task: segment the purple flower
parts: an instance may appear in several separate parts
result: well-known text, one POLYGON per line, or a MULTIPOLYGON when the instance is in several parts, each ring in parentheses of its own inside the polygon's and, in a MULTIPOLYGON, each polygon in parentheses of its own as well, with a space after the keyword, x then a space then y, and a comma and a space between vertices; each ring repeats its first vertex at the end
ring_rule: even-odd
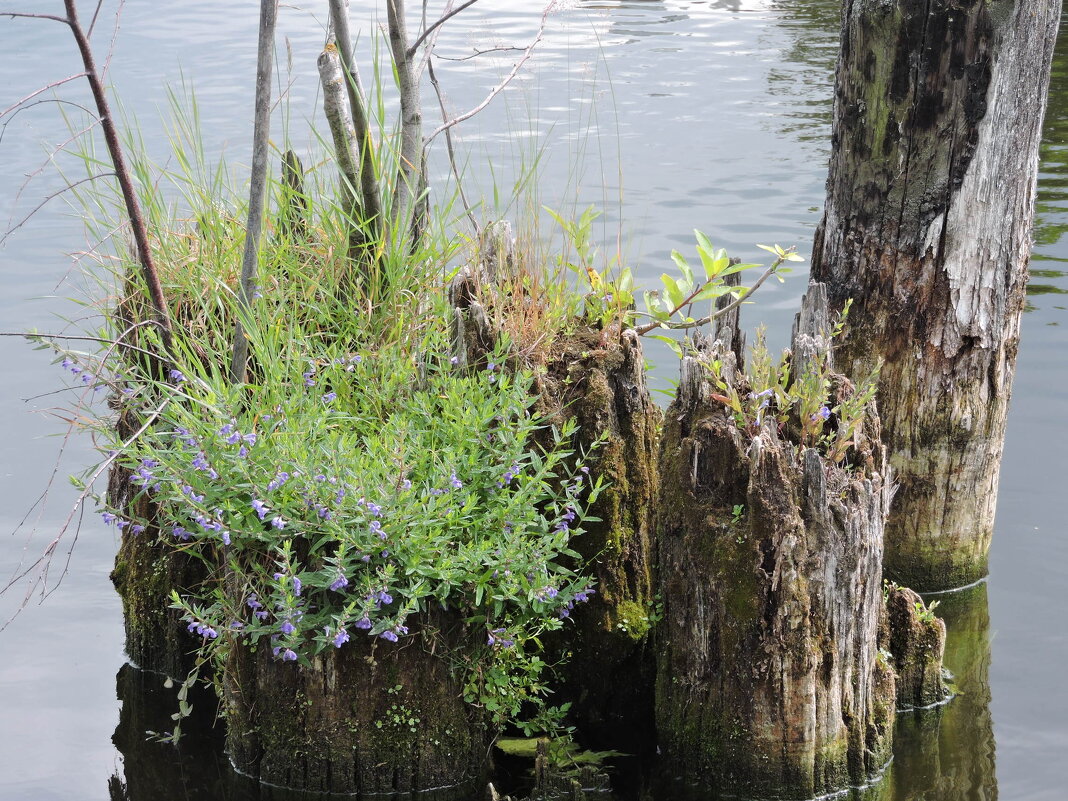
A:
POLYGON ((330 590, 337 592, 348 586, 349 583, 347 577, 341 574, 328 586, 330 590))
POLYGON ((263 500, 253 499, 250 505, 254 509, 257 514, 259 519, 263 520, 268 512, 268 508, 263 500))
POLYGON ((282 661, 295 661, 299 658, 293 650, 286 648, 282 653, 282 661))
POLYGON ((333 639, 333 643, 336 648, 340 648, 345 643, 349 641, 349 635, 343 627, 336 634, 333 639))
POLYGON ((384 639, 391 642, 397 642, 399 638, 397 634, 390 630, 387 630, 382 632, 379 636, 384 639))
POLYGON ((221 537, 223 544, 227 546, 231 545, 231 537, 228 531, 221 532, 221 537))
POLYGON ((235 431, 227 437, 226 436, 225 442, 231 445, 238 444, 242 438, 240 432, 235 431))
POLYGON ((268 483, 267 488, 268 491, 272 491, 280 487, 290 478, 290 473, 281 470, 272 481, 268 483))
POLYGON ((304 383, 306 387, 311 387, 315 386, 316 382, 314 378, 314 369, 313 369, 303 373, 304 383))
POLYGON ((459 357, 454 355, 450 359, 450 363, 453 365, 457 365, 459 362, 459 357))
POLYGON ((412 482, 408 479, 404 479, 401 484, 401 488, 404 490, 409 490, 412 486, 412 482))
POLYGON ((276 516, 270 521, 270 525, 274 528, 278 530, 284 529, 286 522, 281 516, 276 516))
POLYGON ((376 534, 382 541, 386 540, 388 535, 382 528, 381 523, 377 520, 372 520, 369 526, 369 529, 372 534, 376 534))
POLYGON ((363 630, 367 630, 371 628, 372 624, 368 617, 365 617, 359 620, 355 623, 355 627, 363 630))
POLYGON ((254 432, 243 435, 243 440, 250 446, 254 446, 257 441, 257 436, 254 432))
POLYGON ((366 502, 366 508, 370 513, 376 517, 381 516, 382 512, 382 508, 380 505, 370 502, 366 502))
POLYGON ((182 372, 176 369, 172 369, 168 371, 168 376, 175 382, 179 384, 187 381, 187 379, 182 372))
POLYGON ((247 599, 246 603, 250 608, 254 610, 262 608, 262 604, 258 600, 256 594, 250 594, 247 599))
POLYGON ((227 423, 220 428, 218 432, 220 436, 226 436, 234 431, 234 423, 227 423))
POLYGON ((374 596, 378 601, 380 605, 388 605, 392 603, 393 599, 391 595, 384 590, 380 591, 374 596))
POLYGON ((459 489, 463 487, 463 483, 459 480, 455 472, 451 472, 450 482, 451 486, 456 489, 459 489))
POLYGON ((181 526, 174 526, 172 530, 174 536, 184 541, 190 540, 193 536, 188 531, 181 526))
POLYGON ((322 398, 323 402, 328 404, 336 400, 337 396, 336 392, 331 391, 324 394, 322 398))
POLYGON ((106 525, 111 525, 115 523, 118 519, 117 515, 109 511, 104 511, 101 516, 103 521, 106 525))
POLYGON ((302 583, 299 577, 293 576, 293 591, 295 596, 300 596, 302 589, 302 583))
POLYGON ((145 532, 145 526, 140 524, 135 524, 130 527, 130 532, 135 535, 139 535, 145 532))
POLYGON ((595 593, 595 590, 591 589, 587 589, 575 593, 574 600, 581 603, 589 601, 589 596, 595 593))
POLYGON ((821 420, 826 421, 830 417, 831 413, 830 409, 824 405, 819 410, 811 415, 810 420, 813 422, 817 422, 821 420))
POLYGON ((281 624, 280 629, 283 635, 289 636, 294 632, 295 628, 292 623, 288 619, 281 624))
POLYGON ((266 620, 268 616, 268 612, 265 610, 258 610, 253 613, 258 619, 262 620, 266 620))

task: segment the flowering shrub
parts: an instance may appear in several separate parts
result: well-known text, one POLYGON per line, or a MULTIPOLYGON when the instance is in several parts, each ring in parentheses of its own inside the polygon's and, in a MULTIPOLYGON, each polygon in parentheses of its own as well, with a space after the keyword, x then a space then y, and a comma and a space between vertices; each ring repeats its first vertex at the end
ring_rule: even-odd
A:
POLYGON ((347 648, 359 636, 397 644, 407 636, 413 617, 432 609, 451 609, 480 634, 475 647, 449 656, 467 669, 467 699, 486 708, 498 723, 517 720, 526 701, 541 705, 543 661, 537 656, 539 635, 558 626, 595 590, 577 573, 578 555, 568 546, 600 488, 565 448, 572 429, 557 432, 557 446, 547 453, 533 450, 530 443, 539 423, 531 411, 530 375, 505 375, 495 368, 473 374, 442 363, 418 365, 398 348, 373 353, 328 353, 272 362, 276 373, 243 393, 191 369, 172 371, 170 385, 151 388, 172 396, 158 423, 120 457, 140 493, 148 493, 160 510, 155 521, 129 519, 121 508, 104 511, 104 520, 135 534, 155 524, 163 538, 204 560, 214 574, 197 592, 173 598, 208 653, 267 640, 275 658, 299 668, 321 651, 347 648))

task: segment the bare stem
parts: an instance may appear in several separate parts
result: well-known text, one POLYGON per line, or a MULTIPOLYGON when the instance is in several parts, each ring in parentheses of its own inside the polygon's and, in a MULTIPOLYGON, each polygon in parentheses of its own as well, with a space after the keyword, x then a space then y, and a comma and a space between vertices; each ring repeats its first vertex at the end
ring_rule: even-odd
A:
POLYGON ((69 26, 78 46, 103 129, 105 140, 116 174, 130 221, 138 256, 153 307, 153 315, 159 325, 165 349, 170 350, 172 337, 172 328, 167 305, 152 254, 146 227, 134 184, 125 160, 118 133, 88 39, 78 20, 75 0, 63 0, 68 17, 64 21, 69 26))
POLYGON ((273 62, 274 36, 277 14, 277 0, 261 0, 261 6, 255 96, 255 110, 249 210, 247 224, 238 301, 238 317, 235 328, 230 379, 232 383, 242 383, 245 379, 248 354, 248 340, 245 333, 243 319, 248 319, 251 314, 251 301, 255 292, 260 238, 263 221, 268 155, 271 97, 271 78, 273 62))

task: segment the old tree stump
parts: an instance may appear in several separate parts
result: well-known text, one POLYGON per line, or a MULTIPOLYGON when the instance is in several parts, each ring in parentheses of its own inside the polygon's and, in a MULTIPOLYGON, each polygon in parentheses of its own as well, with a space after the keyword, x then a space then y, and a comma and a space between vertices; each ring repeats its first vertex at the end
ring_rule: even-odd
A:
MULTIPOLYGON (((700 355, 684 358, 679 393, 666 415, 661 455, 659 582, 665 616, 658 636, 657 727, 662 750, 687 778, 711 781, 720 792, 807 798, 865 781, 889 759, 895 698, 894 672, 876 645, 882 606, 882 536, 891 490, 875 409, 869 407, 846 461, 836 464, 817 447, 800 445, 788 425, 778 426, 775 414, 741 424, 716 391, 714 361, 722 383, 745 397, 752 387, 737 365, 741 356, 719 341, 700 345, 700 355)), ((794 374, 826 362, 829 325, 823 288, 811 287, 794 341, 794 374)), ((836 392, 850 392, 849 384, 838 377, 836 392)))
POLYGON ((891 463, 900 486, 888 523, 886 564, 888 575, 921 592, 959 587, 986 576, 1006 419, 1020 332, 1038 166, 1038 151, 1054 42, 1061 11, 1059 0, 934 0, 854 0, 844 5, 842 45, 837 71, 831 160, 826 208, 814 245, 812 276, 827 284, 835 310, 852 298, 851 324, 837 357, 841 371, 855 378, 882 360, 879 406, 891 463))

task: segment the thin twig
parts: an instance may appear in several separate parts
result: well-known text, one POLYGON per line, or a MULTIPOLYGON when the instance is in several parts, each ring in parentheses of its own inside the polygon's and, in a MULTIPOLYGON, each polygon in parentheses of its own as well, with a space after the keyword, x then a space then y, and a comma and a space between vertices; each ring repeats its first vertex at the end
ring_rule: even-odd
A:
POLYGON ((99 123, 99 117, 89 108, 79 103, 61 98, 57 98, 53 97, 29 103, 14 110, 6 120, 0 126, 0 144, 2 141, 8 127, 13 121, 17 115, 39 105, 54 103, 62 105, 69 105, 79 109, 93 118, 99 123))
POLYGON ((88 74, 84 71, 79 73, 71 75, 63 79, 52 82, 34 91, 0 112, 0 118, 2 118, 21 106, 28 101, 41 94, 49 90, 86 76, 88 74))
MULTIPOLYGON (((45 571, 39 579, 33 583, 28 590, 22 607, 0 627, 0 631, 7 627, 42 582, 47 582, 47 565, 63 537, 69 529, 74 519, 91 493, 93 485, 122 453, 139 439, 142 434, 154 423, 170 403, 169 397, 150 414, 142 426, 106 458, 96 469, 85 484, 83 489, 79 494, 56 536, 52 539, 39 558, 25 569, 15 574, 0 590, 0 596, 24 578, 39 565, 46 563, 45 571)), ((57 587, 68 572, 70 559, 80 528, 80 524, 75 530, 75 539, 68 550, 67 559, 62 573, 56 585, 57 587)), ((51 591, 42 590, 45 596, 51 591)))
POLYGON ((127 343, 121 343, 122 338, 136 328, 146 325, 156 325, 156 321, 142 321, 133 325, 122 333, 118 339, 114 339, 86 336, 49 334, 29 332, 0 332, 0 337, 21 337, 29 340, 38 339, 44 339, 93 342, 114 346, 122 344, 127 348, 155 358, 158 353, 127 343))
MULTIPOLYGON (((451 169, 455 178, 460 199, 466 213, 472 224, 476 240, 480 237, 481 229, 466 196, 463 186, 463 182, 457 165, 451 129, 445 131, 447 153, 451 169)), ((428 62, 428 75, 437 97, 442 116, 443 122, 448 122, 448 115, 440 85, 437 79, 432 62, 428 62)))
POLYGON ((11 18, 41 19, 54 21, 70 25, 70 20, 65 18, 54 15, 13 12, 0 12, 0 16, 5 16, 11 18))
POLYGON ((444 123, 424 139, 424 149, 440 134, 476 115, 487 107, 494 98, 510 84, 524 64, 531 58, 534 49, 542 40, 547 22, 548 16, 557 4, 557 0, 552 0, 543 12, 538 32, 534 40, 527 47, 506 78, 493 88, 485 99, 476 106, 463 114, 444 123))
POLYGON ((477 49, 470 55, 459 57, 446 56, 435 53, 435 55, 438 59, 456 62, 461 62, 473 59, 482 56, 497 52, 520 51, 525 49, 517 46, 500 46, 481 50, 477 49))
POLYGON ((116 177, 116 172, 107 172, 86 177, 68 185, 59 190, 48 195, 33 209, 15 225, 4 232, 0 239, 0 245, 3 245, 10 236, 24 225, 45 205, 53 199, 73 189, 82 184, 102 178, 109 177, 116 177))
POLYGON ((452 17, 460 13, 467 8, 475 4, 479 0, 468 0, 458 7, 445 13, 436 21, 429 26, 425 28, 423 32, 407 50, 405 55, 409 60, 413 57, 426 39, 437 29, 452 17))

